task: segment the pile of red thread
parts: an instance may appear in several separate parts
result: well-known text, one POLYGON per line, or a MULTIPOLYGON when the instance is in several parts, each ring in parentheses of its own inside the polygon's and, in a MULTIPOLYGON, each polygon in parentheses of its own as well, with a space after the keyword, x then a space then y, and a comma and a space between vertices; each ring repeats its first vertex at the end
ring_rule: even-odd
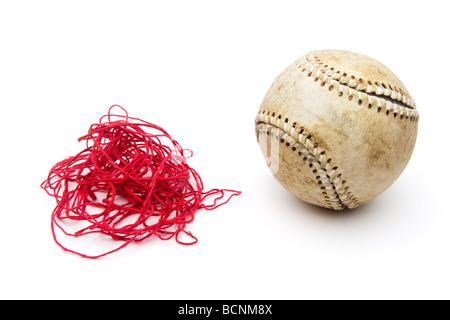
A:
POLYGON ((88 133, 77 140, 86 142, 86 148, 76 155, 59 162, 50 170, 48 177, 41 185, 49 195, 55 197, 57 204, 52 214, 51 225, 54 241, 65 250, 89 258, 98 258, 116 251, 133 242, 139 242, 154 236, 164 240, 174 238, 180 244, 194 244, 198 239, 185 229, 186 225, 194 220, 194 215, 198 209, 212 210, 228 202, 233 195, 240 195, 239 191, 224 189, 214 189, 204 192, 202 179, 196 171, 187 164, 186 158, 192 155, 191 151, 182 148, 163 128, 137 118, 129 117, 125 109, 114 104, 109 110, 108 114, 100 118, 99 123, 91 125, 88 133), (113 250, 97 255, 88 255, 66 248, 57 240, 57 227, 66 235, 77 237, 88 234, 98 233, 123 242, 113 250), (121 109, 126 115, 111 114, 114 107, 121 109), (215 200, 209 205, 203 204, 206 197, 211 197, 215 200), (187 242, 181 240, 180 234, 190 237, 191 241, 187 242), (68 232, 65 227, 80 226, 73 232, 68 232))

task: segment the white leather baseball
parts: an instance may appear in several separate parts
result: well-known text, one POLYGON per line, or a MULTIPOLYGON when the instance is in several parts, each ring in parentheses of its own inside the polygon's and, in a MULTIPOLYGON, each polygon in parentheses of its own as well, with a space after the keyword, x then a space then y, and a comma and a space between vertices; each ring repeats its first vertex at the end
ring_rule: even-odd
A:
POLYGON ((372 199, 388 188, 400 176, 412 155, 417 135, 419 116, 414 102, 403 84, 386 66, 367 56, 351 52, 338 50, 324 50, 307 53, 284 70, 275 80, 264 98, 256 118, 256 132, 265 158, 275 178, 287 189, 301 199, 312 204, 336 210, 358 207, 372 199))

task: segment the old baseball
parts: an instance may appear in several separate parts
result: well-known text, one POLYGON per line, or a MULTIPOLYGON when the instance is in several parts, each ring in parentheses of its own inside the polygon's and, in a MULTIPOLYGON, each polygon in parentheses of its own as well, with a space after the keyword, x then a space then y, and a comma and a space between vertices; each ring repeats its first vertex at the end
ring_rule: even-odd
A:
POLYGON ((256 118, 256 133, 265 159, 275 178, 288 190, 301 199, 312 204, 336 210, 355 208, 369 201, 384 191, 395 182, 405 168, 412 154, 417 136, 419 116, 414 101, 401 81, 383 64, 367 56, 351 52, 338 50, 323 50, 309 53, 301 57, 283 71, 274 81, 264 98, 256 118))

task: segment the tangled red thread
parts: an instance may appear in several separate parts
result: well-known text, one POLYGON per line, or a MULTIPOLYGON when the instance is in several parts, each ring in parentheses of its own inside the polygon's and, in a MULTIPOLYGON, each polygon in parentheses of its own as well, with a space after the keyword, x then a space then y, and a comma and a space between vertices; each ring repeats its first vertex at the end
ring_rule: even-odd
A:
POLYGON ((100 118, 99 123, 91 125, 88 134, 77 140, 86 142, 86 148, 76 155, 59 162, 50 170, 48 177, 40 186, 50 195, 55 197, 57 204, 52 214, 51 227, 54 240, 64 250, 88 258, 99 258, 123 248, 133 242, 139 242, 153 236, 166 240, 174 237, 179 244, 194 244, 199 240, 184 227, 193 221, 197 209, 212 210, 228 202, 233 196, 241 194, 240 190, 214 189, 204 192, 202 179, 198 173, 187 164, 186 158, 192 157, 192 151, 183 148, 163 128, 137 118, 129 117, 125 109, 115 104, 109 110, 108 114, 100 118), (67 248, 58 241, 56 234, 57 227, 66 235, 75 237, 95 233, 99 233, 124 243, 114 249, 98 255, 88 255, 67 248), (67 220, 77 226, 77 231, 73 232, 66 231, 67 220), (126 115, 111 114, 114 107, 120 108, 126 115), (203 202, 208 196, 213 198, 212 204, 207 205, 203 202), (192 241, 182 241, 179 236, 183 234, 192 241))

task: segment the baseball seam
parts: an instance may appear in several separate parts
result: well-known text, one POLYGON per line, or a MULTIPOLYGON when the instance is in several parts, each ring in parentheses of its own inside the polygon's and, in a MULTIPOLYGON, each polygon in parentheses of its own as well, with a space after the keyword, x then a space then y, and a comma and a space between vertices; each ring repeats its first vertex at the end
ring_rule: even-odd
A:
POLYGON ((349 101, 355 100, 360 105, 366 105, 368 109, 376 109, 378 113, 383 113, 387 116, 391 115, 395 118, 404 119, 413 122, 417 122, 419 118, 419 114, 415 108, 414 102, 409 98, 399 89, 388 84, 381 84, 385 86, 384 92, 381 92, 381 87, 376 85, 369 85, 362 87, 366 80, 359 79, 357 82, 355 76, 350 76, 350 81, 348 81, 348 75, 339 71, 330 74, 331 68, 327 65, 322 67, 310 61, 305 55, 296 62, 298 68, 303 72, 307 72, 308 77, 314 76, 314 81, 319 82, 322 87, 328 86, 329 91, 337 91, 339 97, 343 97, 345 94, 349 101), (385 96, 378 96, 378 94, 387 94, 391 93, 387 100, 385 96), (392 102, 397 100, 399 103, 392 102), (388 89, 387 87, 394 89, 392 90, 388 89), (363 89, 366 91, 361 91, 363 89))
POLYGON ((333 160, 327 156, 326 151, 321 148, 309 133, 306 133, 304 129, 298 126, 296 122, 291 122, 280 114, 276 114, 267 110, 261 110, 257 116, 256 122, 258 139, 260 133, 273 134, 275 128, 276 136, 280 138, 280 142, 287 147, 290 147, 292 151, 297 153, 304 161, 308 161, 310 167, 315 175, 326 203, 330 209, 341 210, 347 207, 352 208, 359 206, 357 199, 355 198, 337 166, 332 164, 333 160))
MULTIPOLYGON (((410 108, 415 109, 415 103, 405 91, 388 83, 369 80, 361 78, 357 79, 354 75, 350 75, 346 72, 324 63, 323 61, 316 56, 314 56, 315 66, 320 68, 323 73, 334 79, 339 79, 339 82, 357 90, 366 92, 368 94, 373 94, 390 98, 404 104, 410 108)), ((311 62, 310 58, 306 54, 306 59, 311 62)))

